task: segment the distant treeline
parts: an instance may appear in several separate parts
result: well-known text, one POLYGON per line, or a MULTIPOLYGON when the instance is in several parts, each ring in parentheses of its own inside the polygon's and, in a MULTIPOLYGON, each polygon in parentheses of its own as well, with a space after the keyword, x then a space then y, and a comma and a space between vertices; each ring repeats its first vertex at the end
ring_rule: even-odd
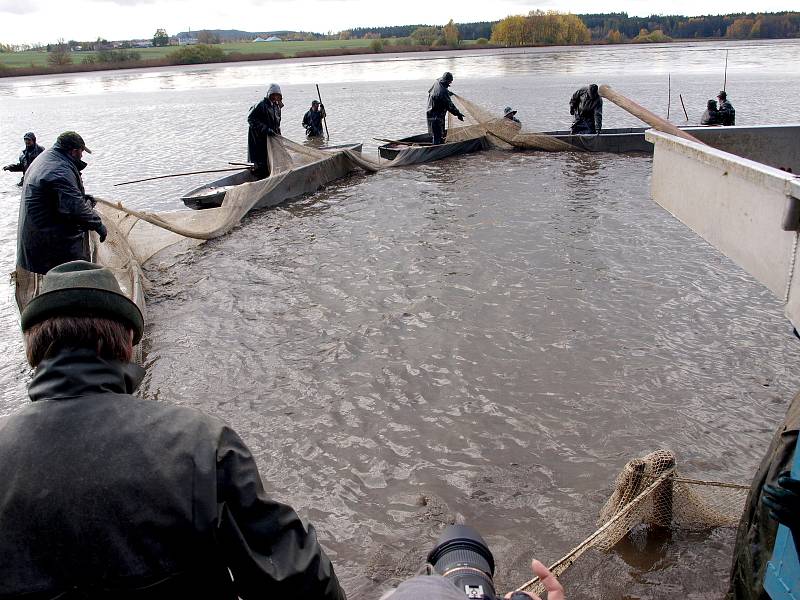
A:
MULTIPOLYGON (((411 25, 365 28, 361 27, 348 30, 353 38, 374 37, 376 33, 382 38, 406 38, 410 37, 414 31, 420 28, 441 27, 422 24, 411 25)), ((490 38, 492 31, 492 27, 498 22, 475 22, 471 23, 457 23, 461 40, 475 40, 481 38, 490 38)))
MULTIPOLYGON (((608 40, 613 41, 633 40, 645 33, 660 30, 664 36, 684 39, 707 38, 759 39, 800 37, 800 12, 778 12, 774 13, 740 13, 725 15, 710 15, 691 17, 675 15, 640 17, 630 16, 626 13, 586 14, 576 15, 584 24, 589 31, 592 41, 608 40)), ((387 27, 355 28, 347 31, 350 38, 408 38, 418 29, 432 26, 417 24, 387 27)), ((494 28, 501 22, 456 23, 462 40, 491 39, 494 28)))

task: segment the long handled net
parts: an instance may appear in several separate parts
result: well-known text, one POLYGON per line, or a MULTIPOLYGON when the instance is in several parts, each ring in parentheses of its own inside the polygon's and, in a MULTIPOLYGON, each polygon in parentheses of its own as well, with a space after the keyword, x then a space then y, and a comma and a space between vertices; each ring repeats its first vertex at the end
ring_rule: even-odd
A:
MULTIPOLYGON (((677 472, 674 454, 665 450, 658 450, 644 457, 628 462, 616 480, 613 492, 601 511, 598 522, 598 529, 550 567, 555 576, 560 576, 589 549, 609 551, 635 527, 642 524, 665 528, 705 529, 719 527, 735 527, 741 518, 749 487, 744 485, 684 478, 677 472)), ((534 578, 515 589, 542 595, 545 590, 538 578, 534 578)))

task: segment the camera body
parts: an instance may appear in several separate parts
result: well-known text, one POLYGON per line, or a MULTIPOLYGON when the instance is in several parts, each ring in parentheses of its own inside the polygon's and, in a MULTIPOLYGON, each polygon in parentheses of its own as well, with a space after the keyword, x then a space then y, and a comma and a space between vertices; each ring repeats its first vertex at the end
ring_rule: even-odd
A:
POLYGON ((494 558, 486 543, 476 530, 466 525, 450 525, 441 535, 436 545, 428 555, 428 561, 437 573, 449 580, 465 593, 465 598, 477 600, 497 600, 493 579, 495 568, 494 558))

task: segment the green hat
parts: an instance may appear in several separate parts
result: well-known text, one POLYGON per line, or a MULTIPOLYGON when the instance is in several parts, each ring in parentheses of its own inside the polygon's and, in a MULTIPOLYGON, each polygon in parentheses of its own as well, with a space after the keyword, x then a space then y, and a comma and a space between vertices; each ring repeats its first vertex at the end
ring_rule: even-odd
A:
POLYGON ((109 269, 83 260, 78 260, 59 265, 50 270, 43 278, 40 294, 32 299, 26 306, 21 315, 22 330, 26 331, 34 325, 52 317, 63 316, 93 316, 104 317, 123 322, 134 331, 134 344, 138 344, 142 336, 144 325, 143 314, 136 304, 123 294, 115 277, 109 269))
POLYGON ((87 148, 82 137, 77 133, 73 131, 67 131, 60 134, 55 142, 63 149, 65 150, 80 149, 90 154, 93 152, 88 148, 87 148))

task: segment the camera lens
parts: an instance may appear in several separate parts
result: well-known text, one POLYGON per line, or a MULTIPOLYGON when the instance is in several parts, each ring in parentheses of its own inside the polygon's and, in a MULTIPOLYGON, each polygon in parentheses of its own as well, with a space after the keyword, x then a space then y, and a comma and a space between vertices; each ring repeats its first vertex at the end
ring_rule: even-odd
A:
POLYGON ((467 598, 495 600, 495 592, 492 578, 495 567, 493 557, 486 543, 476 530, 466 525, 450 525, 441 535, 436 545, 428 555, 428 562, 433 565, 436 572, 453 582, 459 589, 463 590, 467 598))

